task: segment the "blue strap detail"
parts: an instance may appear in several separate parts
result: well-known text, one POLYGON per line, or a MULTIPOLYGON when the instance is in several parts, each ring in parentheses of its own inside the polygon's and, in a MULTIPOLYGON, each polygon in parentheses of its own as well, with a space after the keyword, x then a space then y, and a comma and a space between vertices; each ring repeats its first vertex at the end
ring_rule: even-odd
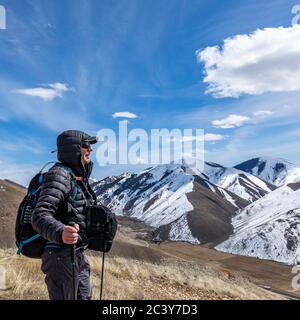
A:
POLYGON ((24 245, 29 243, 40 237, 40 234, 37 234, 35 235, 30 238, 25 240, 18 243, 18 249, 17 254, 20 255, 22 251, 24 245))
POLYGON ((76 186, 75 189, 71 198, 72 200, 76 200, 75 199, 77 195, 78 190, 76 186))
POLYGON ((18 248, 17 255, 20 255, 23 248, 23 243, 22 242, 18 242, 17 244, 18 248))
POLYGON ((61 246, 63 245, 59 244, 49 241, 47 241, 45 245, 44 249, 51 248, 57 248, 59 249, 63 247, 61 246))
POLYGON ((59 244, 54 242, 48 241, 47 240, 46 245, 61 245, 59 244))
POLYGON ((36 196, 36 193, 40 190, 41 186, 40 185, 37 189, 31 192, 31 195, 36 196))
POLYGON ((41 234, 37 234, 35 235, 30 238, 23 241, 22 242, 23 244, 27 244, 32 241, 33 241, 41 236, 39 235, 41 234))
POLYGON ((35 196, 36 196, 37 193, 41 188, 43 180, 43 175, 42 173, 39 177, 38 181, 39 185, 39 187, 35 190, 34 190, 29 194, 35 196))
POLYGON ((49 248, 59 248, 60 250, 61 246, 57 244, 58 245, 51 244, 47 244, 47 246, 46 244, 44 248, 46 249, 49 248))
POLYGON ((44 248, 57 248, 61 249, 62 248, 68 247, 68 245, 64 244, 60 244, 48 241, 47 241, 44 248))
POLYGON ((42 184, 43 180, 43 175, 42 173, 39 177, 39 181, 38 179, 39 184, 42 184))

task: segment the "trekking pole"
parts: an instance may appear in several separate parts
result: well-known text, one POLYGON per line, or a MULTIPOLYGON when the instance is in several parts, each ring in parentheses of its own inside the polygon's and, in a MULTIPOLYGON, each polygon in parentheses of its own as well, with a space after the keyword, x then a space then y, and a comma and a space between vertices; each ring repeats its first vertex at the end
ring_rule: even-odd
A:
POLYGON ((104 266, 105 256, 105 252, 103 252, 102 261, 102 266, 101 279, 100 294, 100 300, 102 300, 102 296, 103 282, 104 266))
POLYGON ((75 274, 75 266, 76 268, 75 263, 76 247, 74 244, 72 247, 72 253, 71 257, 72 269, 73 287, 73 300, 77 300, 77 294, 76 285, 75 281, 76 283, 75 274))
MULTIPOLYGON (((102 300, 102 296, 103 282, 104 269, 105 255, 106 245, 105 241, 104 242, 103 252, 102 261, 102 268, 101 277, 100 294, 100 300, 102 300)), ((104 229, 103 236, 105 240, 106 229, 106 227, 104 227, 104 229)), ((106 218, 107 220, 107 217, 106 218)))
MULTIPOLYGON (((76 259, 76 244, 72 245, 71 264, 72 262, 72 272, 73 288, 73 300, 77 300, 76 280, 75 275, 76 271, 76 267, 75 263, 76 259)), ((76 223, 74 222, 70 222, 69 225, 73 227, 75 227, 76 223)))

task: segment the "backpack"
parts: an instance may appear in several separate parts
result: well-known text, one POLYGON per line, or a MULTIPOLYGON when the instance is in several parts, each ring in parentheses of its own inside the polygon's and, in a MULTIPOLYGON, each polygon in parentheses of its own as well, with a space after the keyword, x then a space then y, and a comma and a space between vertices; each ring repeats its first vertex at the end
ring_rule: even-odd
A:
MULTIPOLYGON (((42 172, 45 167, 48 163, 41 169, 41 171, 32 178, 29 185, 27 193, 23 200, 19 206, 16 219, 15 228, 15 234, 16 244, 18 248, 18 255, 22 254, 23 255, 32 258, 40 258, 43 252, 45 246, 48 241, 40 236, 33 228, 31 223, 32 219, 32 215, 40 194, 45 175, 48 173, 46 172, 42 172)), ((70 196, 74 199, 77 193, 76 182, 74 186, 75 176, 70 168, 66 167, 59 163, 56 163, 62 167, 70 174, 71 178, 71 183, 72 187, 71 189, 70 196)))
POLYGON ((110 209, 105 206, 101 205, 91 205, 86 207, 86 230, 88 246, 88 249, 96 251, 107 252, 111 250, 113 240, 116 234, 118 225, 116 217, 114 213, 110 209))

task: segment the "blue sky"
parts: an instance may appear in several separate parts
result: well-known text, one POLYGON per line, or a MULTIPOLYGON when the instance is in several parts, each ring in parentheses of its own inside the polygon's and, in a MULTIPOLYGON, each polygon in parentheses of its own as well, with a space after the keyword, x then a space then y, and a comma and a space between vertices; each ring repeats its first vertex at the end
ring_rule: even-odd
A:
MULTIPOLYGON (((1 139, 0 176, 27 184, 31 176, 48 161, 56 159, 50 151, 54 150, 57 135, 65 129, 77 129, 95 133, 104 128, 118 129, 118 121, 127 117, 112 117, 117 112, 129 112, 138 116, 129 120, 128 129, 142 128, 148 131, 154 128, 202 128, 211 136, 205 143, 205 160, 213 161, 230 166, 253 157, 265 155, 285 158, 296 163, 300 162, 299 122, 300 74, 299 58, 300 48, 299 28, 291 26, 293 1, 258 1, 130 0, 124 1, 72 0, 0 0, 6 10, 7 30, 0 30, 0 135, 1 139)), ((92 176, 100 178, 127 170, 137 170, 144 166, 117 166, 99 167, 94 155, 95 168, 92 176)))

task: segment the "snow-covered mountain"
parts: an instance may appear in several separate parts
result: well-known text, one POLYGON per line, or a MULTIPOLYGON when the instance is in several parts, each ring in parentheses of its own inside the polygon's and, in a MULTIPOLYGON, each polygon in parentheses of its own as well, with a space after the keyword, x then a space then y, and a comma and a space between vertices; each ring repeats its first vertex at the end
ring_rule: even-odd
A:
POLYGON ((113 176, 91 184, 99 200, 109 207, 118 215, 136 218, 148 224, 154 228, 153 237, 157 240, 167 240, 185 241, 197 244, 204 244, 215 247, 219 250, 245 255, 291 263, 300 258, 298 239, 300 235, 300 229, 298 225, 300 218, 300 182, 297 177, 299 168, 286 161, 264 157, 247 161, 233 168, 229 168, 212 162, 205 162, 203 171, 198 171, 184 163, 164 165, 149 168, 139 173, 125 173, 119 176, 113 176), (278 187, 274 185, 284 184, 278 187))
POLYGON ((185 241, 193 243, 218 243, 232 233, 231 218, 237 210, 246 206, 249 202, 228 191, 217 186, 207 180, 189 173, 186 167, 180 164, 169 164, 149 168, 139 173, 128 173, 115 177, 109 177, 91 185, 100 201, 110 207, 118 215, 124 215, 138 219, 156 228, 155 237, 162 240, 167 239, 185 241))
POLYGON ((147 169, 138 174, 131 174, 126 173, 117 177, 110 177, 100 181, 98 185, 93 188, 101 201, 113 208, 116 214, 121 215, 127 215, 141 220, 155 227, 166 224, 179 217, 184 213, 194 209, 187 200, 186 193, 191 192, 193 178, 185 174, 179 165, 175 165, 165 166, 161 165, 154 168, 147 169), (173 210, 175 206, 177 210, 173 210))
POLYGON ((290 183, 295 183, 300 182, 300 166, 297 166, 286 160, 285 159, 268 157, 258 157, 238 164, 235 168, 251 174, 256 176, 265 181, 277 186, 281 186, 286 185, 290 183))
POLYGON ((264 196, 268 193, 277 188, 270 183, 263 181, 259 178, 249 173, 239 170, 235 168, 230 168, 211 162, 205 162, 203 171, 196 172, 199 176, 224 189, 231 192, 248 201, 252 202, 264 196))
POLYGON ((217 195, 231 203, 236 209, 241 209, 248 205, 251 202, 247 200, 242 198, 236 194, 217 185, 213 183, 208 180, 201 177, 202 176, 194 175, 195 181, 199 184, 200 184, 206 188, 217 194, 217 195))
POLYGON ((251 204, 244 209, 231 220, 234 227, 234 233, 230 238, 216 247, 217 250, 243 255, 253 256, 258 258, 267 259, 293 264, 300 261, 300 189, 289 186, 283 186, 251 204))
POLYGON ((99 181, 99 179, 92 177, 89 178, 89 183, 91 184, 95 183, 99 181))

